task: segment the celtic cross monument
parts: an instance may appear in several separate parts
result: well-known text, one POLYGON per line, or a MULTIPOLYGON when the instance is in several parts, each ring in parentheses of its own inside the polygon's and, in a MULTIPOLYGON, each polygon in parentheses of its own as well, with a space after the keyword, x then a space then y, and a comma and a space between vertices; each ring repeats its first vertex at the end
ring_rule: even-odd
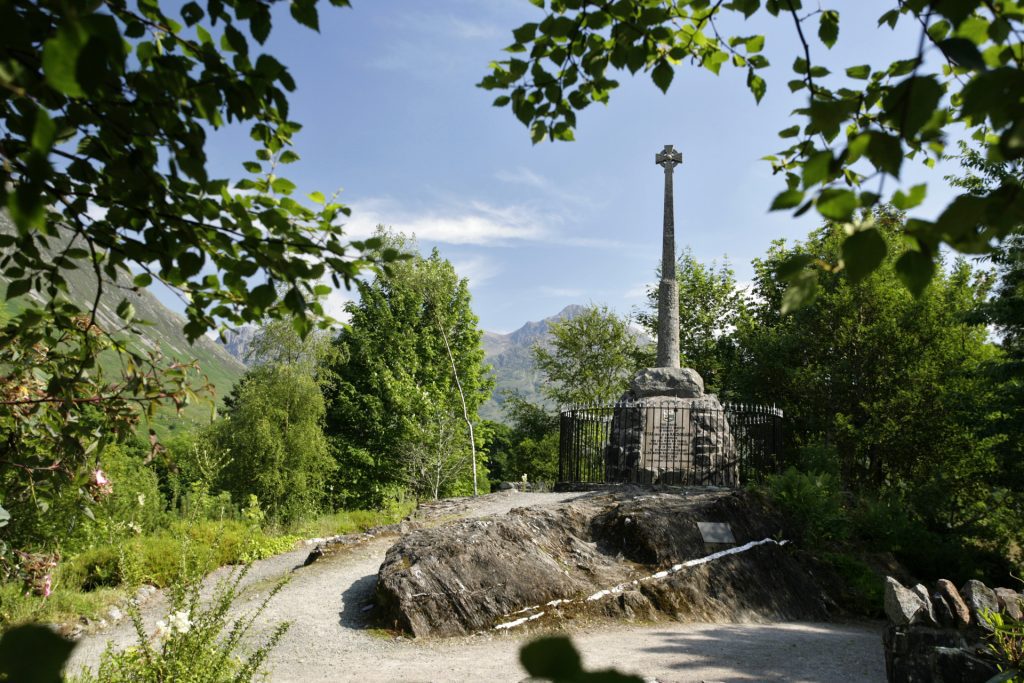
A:
POLYGON ((705 393, 703 379, 695 369, 680 367, 679 295, 676 271, 673 195, 673 171, 682 161, 682 155, 670 144, 655 155, 655 163, 664 169, 664 206, 662 230, 662 256, 658 303, 657 367, 641 369, 632 379, 628 389, 615 406, 608 441, 604 448, 605 481, 687 485, 734 485, 739 482, 735 443, 723 409, 716 396, 705 393))

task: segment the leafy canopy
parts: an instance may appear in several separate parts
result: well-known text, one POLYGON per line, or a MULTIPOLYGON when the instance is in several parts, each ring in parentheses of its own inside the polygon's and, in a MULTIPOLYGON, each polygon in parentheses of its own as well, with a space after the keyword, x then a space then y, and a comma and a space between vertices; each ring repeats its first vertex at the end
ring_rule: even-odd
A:
POLYGON ((626 388, 629 378, 639 366, 641 353, 635 333, 630 328, 626 319, 617 315, 606 306, 590 305, 577 315, 552 323, 549 330, 550 346, 536 344, 532 350, 535 366, 545 374, 547 381, 542 392, 557 405, 586 404, 616 400, 626 388))
MULTIPOLYGON (((508 108, 529 129, 533 140, 572 140, 578 112, 593 103, 607 103, 618 82, 611 77, 614 71, 646 72, 663 92, 684 63, 703 67, 717 74, 727 65, 746 71, 746 84, 759 102, 769 86, 761 74, 769 62, 762 54, 766 35, 730 35, 723 25, 727 18, 742 19, 765 13, 783 23, 799 47, 788 88, 806 95, 806 104, 794 111, 800 122, 779 132, 788 145, 768 159, 786 184, 770 206, 774 210, 793 210, 796 216, 814 208, 825 218, 850 224, 838 260, 815 264, 825 270, 845 269, 854 281, 879 268, 891 247, 874 228, 858 223, 857 212, 889 201, 900 210, 911 210, 926 198, 926 185, 902 188, 897 182, 906 158, 932 165, 944 155, 953 125, 961 125, 990 160, 1015 160, 1024 156, 1024 10, 1018 1, 986 2, 979 0, 902 0, 878 18, 879 27, 895 28, 901 21, 917 27, 920 39, 908 46, 904 57, 889 64, 853 64, 836 72, 813 59, 812 46, 833 47, 840 35, 840 12, 827 7, 805 7, 801 0, 531 0, 545 15, 514 30, 508 58, 493 62, 479 86, 504 92, 493 103, 508 108), (925 61, 929 54, 939 55, 940 60, 925 61)), ((1024 196, 1017 176, 978 193, 965 192, 955 198, 935 221, 911 218, 903 230, 906 239, 895 265, 899 278, 916 295, 931 281, 942 243, 965 253, 983 253, 1024 220, 1024 196)), ((800 258, 782 269, 791 290, 785 308, 793 309, 812 297, 818 279, 804 269, 814 262, 800 258)))
MULTIPOLYGON (((192 341, 216 326, 283 317, 305 336, 324 315, 319 298, 357 274, 396 255, 393 251, 377 254, 375 241, 347 242, 341 221, 350 210, 316 191, 302 201, 280 169, 299 159, 291 144, 300 125, 289 118, 288 94, 296 85, 286 67, 261 49, 273 27, 270 3, 253 0, 215 0, 174 3, 170 12, 156 0, 46 3, 16 0, 0 3, 0 279, 7 285, 0 332, 0 440, 8 457, 0 465, 7 474, 0 501, 29 500, 44 505, 63 488, 81 488, 85 467, 108 443, 132 432, 140 408, 163 402, 181 406, 195 399, 196 369, 132 347, 126 340, 142 333, 128 291, 160 282, 182 297, 187 319, 183 330, 192 341), (206 147, 208 135, 229 124, 248 126, 255 150, 240 181, 210 177, 206 147), (77 269, 92 274, 96 295, 86 302, 69 297, 68 273, 77 269), (118 354, 121 368, 105 374, 96 359, 103 350, 118 354)), ((302 25, 318 30, 317 0, 292 0, 291 16, 302 25)))

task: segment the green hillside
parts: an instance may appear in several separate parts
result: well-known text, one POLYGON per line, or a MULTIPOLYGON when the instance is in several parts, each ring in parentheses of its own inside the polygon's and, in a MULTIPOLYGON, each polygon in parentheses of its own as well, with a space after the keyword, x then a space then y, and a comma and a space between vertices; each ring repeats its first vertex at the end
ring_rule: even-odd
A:
MULTIPOLYGON (((164 306, 151 291, 142 288, 133 293, 126 279, 124 287, 110 293, 104 292, 97 314, 97 321, 103 328, 114 329, 124 324, 114 311, 123 298, 128 298, 135 308, 137 321, 147 321, 141 328, 144 333, 128 341, 138 350, 159 352, 169 359, 181 362, 198 361, 201 372, 215 388, 215 400, 217 405, 245 371, 245 366, 214 341, 204 337, 190 344, 182 332, 185 321, 184 317, 164 306)), ((215 405, 210 400, 186 407, 180 414, 170 407, 159 410, 151 425, 143 421, 142 429, 154 428, 161 437, 209 421, 215 405)), ((74 301, 91 302, 96 294, 95 277, 91 270, 81 268, 63 273, 69 284, 69 295, 74 301)), ((104 372, 116 376, 119 361, 113 352, 104 352, 99 362, 104 372)), ((5 320, 23 305, 23 299, 7 300, 0 309, 0 321, 5 320)), ((0 213, 0 232, 15 230, 6 215, 0 213)), ((42 300, 37 293, 31 292, 24 296, 42 300)), ((0 278, 0 287, 6 292, 6 284, 0 278)))

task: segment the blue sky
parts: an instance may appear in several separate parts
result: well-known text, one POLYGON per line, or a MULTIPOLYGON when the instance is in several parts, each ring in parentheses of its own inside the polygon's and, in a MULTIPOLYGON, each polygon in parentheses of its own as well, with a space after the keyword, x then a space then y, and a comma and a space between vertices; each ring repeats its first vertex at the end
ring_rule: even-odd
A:
MULTIPOLYGON (((299 87, 292 99, 292 118, 305 125, 295 142, 302 159, 284 173, 304 192, 343 190, 339 198, 354 210, 349 226, 354 236, 365 236, 378 222, 417 236, 424 251, 436 245, 469 281, 482 328, 509 332, 525 322, 549 316, 570 303, 604 303, 623 313, 645 303, 644 286, 652 281, 660 256, 662 173, 653 155, 669 142, 683 153, 684 163, 675 172, 677 246, 689 246, 701 261, 729 258, 740 280, 751 278, 750 260, 764 253, 774 238, 800 239, 820 221, 812 214, 799 219, 766 210, 783 183, 760 158, 783 147, 776 131, 793 124, 788 113, 804 103, 804 95, 789 93, 790 66, 799 48, 792 23, 778 19, 723 22, 725 32, 766 34, 768 93, 758 107, 744 84, 745 72, 726 68, 719 77, 691 66, 680 67, 667 96, 658 91, 647 75, 622 76, 608 106, 592 106, 580 114, 576 142, 531 144, 526 129, 506 110, 490 106, 495 94, 474 87, 511 39, 511 28, 543 16, 528 0, 356 0, 351 10, 320 5, 320 34, 293 24, 281 7, 266 49, 288 66, 299 87)), ((909 25, 894 31, 876 26, 877 17, 894 5, 890 0, 841 3, 842 22, 838 45, 830 52, 816 42, 811 56, 840 74, 846 66, 913 55, 918 35, 909 25)), ((242 161, 252 158, 252 146, 243 130, 226 130, 212 135, 209 152, 216 173, 239 178, 242 161)), ((956 167, 932 170, 907 162, 902 186, 929 180, 929 197, 913 215, 934 216, 952 195, 941 179, 956 167)))

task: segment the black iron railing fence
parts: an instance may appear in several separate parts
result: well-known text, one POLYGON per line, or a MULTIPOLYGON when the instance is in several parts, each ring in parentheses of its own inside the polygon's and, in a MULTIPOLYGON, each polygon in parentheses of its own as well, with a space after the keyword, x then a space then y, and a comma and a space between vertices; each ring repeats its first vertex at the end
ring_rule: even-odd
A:
POLYGON ((662 399, 588 406, 566 406, 560 412, 559 482, 571 484, 605 484, 625 482, 653 484, 738 486, 742 482, 757 481, 782 468, 782 411, 774 407, 744 404, 720 404, 713 399, 662 399))

